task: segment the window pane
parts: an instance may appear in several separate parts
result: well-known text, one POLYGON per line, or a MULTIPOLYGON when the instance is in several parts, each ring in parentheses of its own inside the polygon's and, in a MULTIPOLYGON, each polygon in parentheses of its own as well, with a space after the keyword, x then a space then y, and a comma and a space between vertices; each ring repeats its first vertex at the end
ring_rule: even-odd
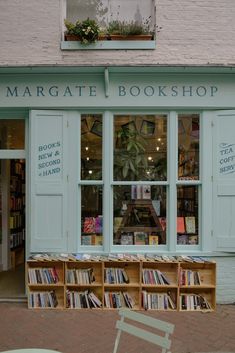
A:
POLYGON ((114 186, 114 245, 151 245, 166 244, 166 186, 135 185, 127 186, 114 186))
POLYGON ((0 120, 0 149, 24 149, 25 147, 25 121, 22 119, 3 119, 5 120, 0 120))
POLYGON ((177 244, 182 245, 188 244, 189 245, 194 245, 199 243, 198 210, 198 186, 178 186, 177 189, 177 244))
POLYGON ((67 19, 73 22, 86 19, 88 17, 97 21, 100 25, 105 26, 110 22, 115 20, 124 21, 133 21, 138 23, 141 22, 146 23, 147 20, 150 26, 150 30, 154 30, 154 22, 155 18, 152 16, 154 12, 154 4, 152 0, 98 0, 94 1, 74 0, 67 0, 67 19))
POLYGON ((88 185, 90 186, 81 186, 81 245, 102 245, 103 239, 103 205, 102 207, 103 202, 102 197, 103 199, 103 193, 102 186, 88 185))
POLYGON ((81 120, 81 179, 86 180, 102 180, 102 115, 82 115, 81 120))
POLYGON ((167 179, 167 117, 165 116, 146 115, 146 116, 123 116, 114 116, 114 180, 132 180, 141 181, 149 180, 158 181, 167 179))
POLYGON ((180 113, 178 121, 178 178, 182 180, 182 179, 197 180, 199 179, 199 141, 200 129, 199 114, 191 114, 187 115, 181 114, 180 113))

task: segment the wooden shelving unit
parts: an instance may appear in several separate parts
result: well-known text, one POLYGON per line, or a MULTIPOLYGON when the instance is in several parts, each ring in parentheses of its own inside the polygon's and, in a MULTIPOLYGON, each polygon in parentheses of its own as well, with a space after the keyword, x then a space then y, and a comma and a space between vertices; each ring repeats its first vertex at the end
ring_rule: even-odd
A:
POLYGON ((54 293, 56 300, 55 308, 64 309, 87 309, 94 308, 98 310, 104 309, 109 310, 125 306, 135 310, 194 311, 213 311, 216 307, 216 264, 211 262, 200 263, 178 262, 134 261, 43 261, 28 260, 26 267, 26 283, 28 283, 28 298, 29 308, 51 308, 50 301, 40 300, 40 292, 54 293), (41 284, 37 272, 53 271, 59 279, 55 282, 41 284), (34 281, 31 280, 35 272, 34 281))

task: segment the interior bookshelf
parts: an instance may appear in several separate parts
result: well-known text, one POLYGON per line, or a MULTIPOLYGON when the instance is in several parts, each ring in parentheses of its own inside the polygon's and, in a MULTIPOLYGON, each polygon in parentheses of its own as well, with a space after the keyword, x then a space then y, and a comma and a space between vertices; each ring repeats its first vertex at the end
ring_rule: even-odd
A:
POLYGON ((197 263, 183 262, 162 262, 145 260, 131 261, 107 261, 103 260, 91 261, 44 261, 28 260, 26 266, 26 282, 28 286, 28 307, 36 309, 52 308, 61 309, 85 309, 110 310, 125 307, 136 310, 183 311, 213 311, 216 307, 216 263, 210 262, 197 263))

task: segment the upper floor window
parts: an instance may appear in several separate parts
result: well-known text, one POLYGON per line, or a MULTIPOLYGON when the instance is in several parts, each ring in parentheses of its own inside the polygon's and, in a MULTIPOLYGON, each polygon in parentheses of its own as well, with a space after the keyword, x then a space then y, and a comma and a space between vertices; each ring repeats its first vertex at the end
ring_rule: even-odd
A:
POLYGON ((96 20, 101 27, 106 27, 110 22, 115 21, 120 21, 140 23, 146 23, 147 20, 150 30, 153 30, 155 25, 154 2, 153 0, 144 0, 146 1, 138 0, 86 0, 88 1, 80 0, 66 0, 66 12, 65 16, 67 20, 74 23, 79 19, 80 21, 88 18, 96 20))

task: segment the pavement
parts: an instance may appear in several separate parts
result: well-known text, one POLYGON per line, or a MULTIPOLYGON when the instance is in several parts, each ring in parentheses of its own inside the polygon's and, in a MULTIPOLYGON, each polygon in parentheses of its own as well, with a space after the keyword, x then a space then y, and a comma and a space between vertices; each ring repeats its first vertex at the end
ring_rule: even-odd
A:
MULTIPOLYGON (((36 310, 28 309, 26 303, 0 303, 0 352, 7 350, 23 348, 43 348, 55 350, 64 353, 112 353, 117 332, 115 328, 115 324, 118 318, 118 312, 115 310, 96 310, 92 309, 74 310, 50 310, 42 309, 36 310)), ((171 353, 220 352, 235 352, 235 305, 217 305, 216 311, 211 313, 191 312, 163 312, 151 311, 143 312, 147 315, 175 324, 175 330, 172 336, 171 353)), ((118 353, 155 353, 162 351, 152 344, 122 332, 118 353)))

